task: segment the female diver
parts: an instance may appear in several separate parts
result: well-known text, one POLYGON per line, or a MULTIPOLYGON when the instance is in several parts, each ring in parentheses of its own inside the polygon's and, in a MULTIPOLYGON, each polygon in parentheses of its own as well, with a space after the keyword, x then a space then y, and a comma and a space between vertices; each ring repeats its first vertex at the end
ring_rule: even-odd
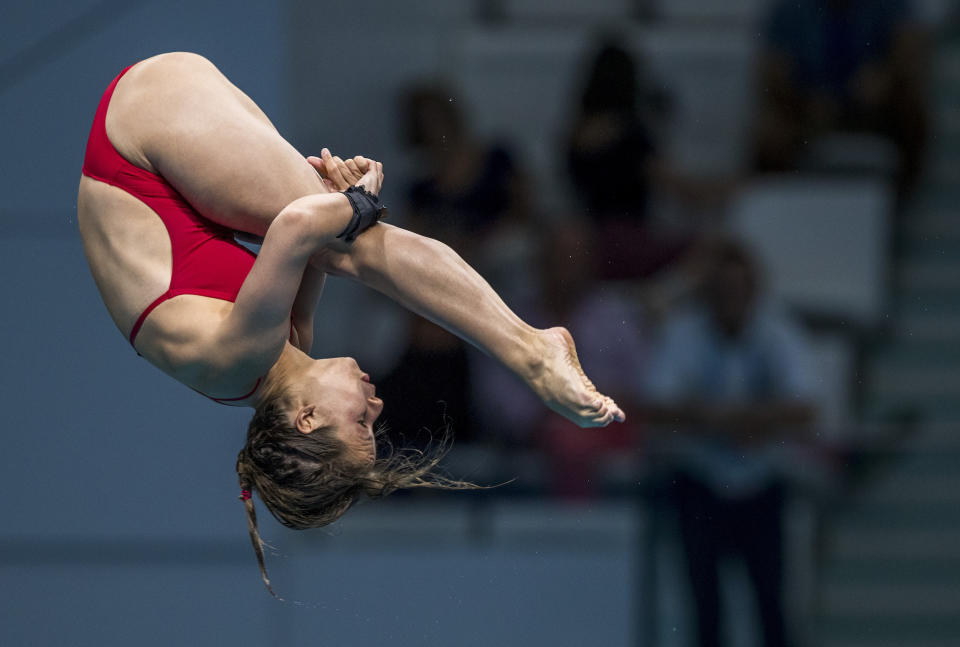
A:
POLYGON ((168 52, 126 68, 107 88, 96 112, 88 142, 78 196, 79 228, 92 275, 112 319, 137 352, 165 373, 217 402, 256 409, 236 465, 252 540, 264 581, 269 588, 251 493, 254 489, 278 521, 297 530, 332 523, 362 496, 380 497, 403 487, 473 488, 432 474, 440 455, 377 457, 372 425, 384 407, 368 377, 351 358, 311 359, 314 311, 327 274, 348 277, 379 291, 480 348, 515 372, 552 409, 584 427, 604 426, 625 416, 613 401, 599 393, 580 368, 572 338, 564 328, 534 329, 514 314, 483 279, 446 245, 379 221, 382 164, 360 156, 344 161, 324 150, 321 158, 304 158, 285 141, 257 106, 201 55, 168 52), (235 231, 263 238, 259 254, 254 255, 234 241, 235 231))

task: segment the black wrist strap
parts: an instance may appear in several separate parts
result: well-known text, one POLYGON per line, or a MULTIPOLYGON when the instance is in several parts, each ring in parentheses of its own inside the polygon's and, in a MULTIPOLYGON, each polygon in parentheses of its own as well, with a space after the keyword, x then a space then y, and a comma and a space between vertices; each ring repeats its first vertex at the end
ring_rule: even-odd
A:
POLYGON ((379 198, 365 189, 364 187, 355 185, 350 187, 343 192, 350 202, 353 209, 353 215, 348 225, 336 238, 342 238, 348 243, 353 242, 358 235, 375 224, 385 213, 386 207, 381 204, 379 198))

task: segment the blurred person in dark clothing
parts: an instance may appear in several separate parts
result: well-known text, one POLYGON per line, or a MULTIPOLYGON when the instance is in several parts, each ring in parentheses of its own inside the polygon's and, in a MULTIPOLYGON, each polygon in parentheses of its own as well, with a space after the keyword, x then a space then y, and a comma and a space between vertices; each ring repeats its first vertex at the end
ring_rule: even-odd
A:
POLYGON ((598 267, 600 279, 631 279, 649 276, 679 257, 691 240, 688 235, 665 232, 650 221, 650 203, 654 188, 688 199, 704 200, 705 194, 714 193, 707 183, 696 182, 673 171, 660 153, 655 133, 662 129, 668 112, 668 98, 647 78, 642 65, 617 38, 605 35, 587 67, 586 77, 579 92, 578 108, 564 143, 569 178, 586 216, 597 228, 600 246, 607 260, 598 267))
POLYGON ((429 424, 435 430, 448 424, 459 443, 477 441, 476 428, 472 416, 461 414, 470 410, 470 380, 467 362, 468 349, 459 339, 422 317, 415 316, 410 319, 410 332, 406 347, 394 368, 378 385, 378 391, 385 403, 383 414, 388 437, 395 445, 421 448, 431 440, 429 424))
POLYGON ((408 203, 411 228, 431 235, 452 245, 464 240, 469 241, 466 247, 476 247, 478 237, 482 238, 504 222, 520 222, 526 220, 530 210, 523 174, 508 145, 481 141, 472 134, 454 92, 440 84, 424 84, 412 87, 404 94, 402 107, 406 144, 421 156, 422 175, 411 184, 408 191, 408 203))
POLYGON ((691 588, 695 602, 699 644, 704 647, 721 645, 719 564, 724 557, 735 556, 743 560, 757 601, 764 644, 768 647, 789 645, 783 607, 783 542, 782 517, 786 499, 780 465, 786 459, 784 441, 803 432, 814 417, 810 357, 802 335, 791 321, 762 301, 760 270, 749 252, 735 241, 719 241, 708 251, 702 288, 693 305, 672 315, 665 323, 662 340, 651 367, 647 386, 652 404, 645 417, 670 431, 665 441, 677 463, 672 485, 691 588))
POLYGON ((580 97, 579 111, 568 138, 567 159, 569 173, 591 220, 599 222, 627 217, 639 225, 646 220, 650 185, 650 167, 658 156, 649 115, 641 107, 638 67, 631 53, 615 41, 609 40, 603 44, 594 59, 580 97), (611 189, 611 187, 630 187, 629 191, 611 189))
POLYGON ((901 196, 913 185, 920 170, 927 129, 925 89, 928 63, 927 34, 914 19, 910 0, 777 0, 765 24, 765 50, 760 58, 759 107, 755 129, 755 163, 758 171, 792 171, 801 160, 805 146, 829 132, 866 132, 885 136, 895 144, 900 156, 898 184, 901 196))

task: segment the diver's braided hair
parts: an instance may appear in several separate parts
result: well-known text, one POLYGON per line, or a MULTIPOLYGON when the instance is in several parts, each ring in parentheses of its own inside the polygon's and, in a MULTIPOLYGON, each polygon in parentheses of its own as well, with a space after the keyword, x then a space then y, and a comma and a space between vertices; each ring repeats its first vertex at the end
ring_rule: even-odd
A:
MULTIPOLYGON (((346 445, 333 434, 333 427, 322 427, 304 434, 289 422, 282 395, 266 399, 256 410, 248 428, 246 444, 239 453, 236 467, 250 535, 264 583, 270 593, 275 596, 267 574, 253 499, 247 494, 256 491, 273 516, 282 524, 293 529, 317 528, 333 523, 361 498, 382 498, 401 488, 429 488, 453 490, 478 489, 482 487, 468 482, 453 480, 433 472, 450 448, 452 437, 447 426, 438 440, 427 450, 396 450, 387 443, 387 449, 371 463, 359 464, 349 456, 346 445)), ((382 429, 377 432, 378 439, 383 437, 382 429)))

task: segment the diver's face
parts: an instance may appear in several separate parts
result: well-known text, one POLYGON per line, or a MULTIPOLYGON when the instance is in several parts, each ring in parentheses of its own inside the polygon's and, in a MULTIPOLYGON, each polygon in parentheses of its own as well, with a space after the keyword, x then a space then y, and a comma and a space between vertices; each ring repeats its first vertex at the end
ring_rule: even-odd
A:
POLYGON ((361 370, 353 358, 316 359, 301 383, 301 394, 307 405, 301 409, 297 417, 297 427, 306 434, 322 426, 334 426, 334 433, 357 458, 359 462, 372 463, 375 458, 375 447, 373 425, 383 410, 383 401, 376 396, 376 390, 368 375, 361 370))

